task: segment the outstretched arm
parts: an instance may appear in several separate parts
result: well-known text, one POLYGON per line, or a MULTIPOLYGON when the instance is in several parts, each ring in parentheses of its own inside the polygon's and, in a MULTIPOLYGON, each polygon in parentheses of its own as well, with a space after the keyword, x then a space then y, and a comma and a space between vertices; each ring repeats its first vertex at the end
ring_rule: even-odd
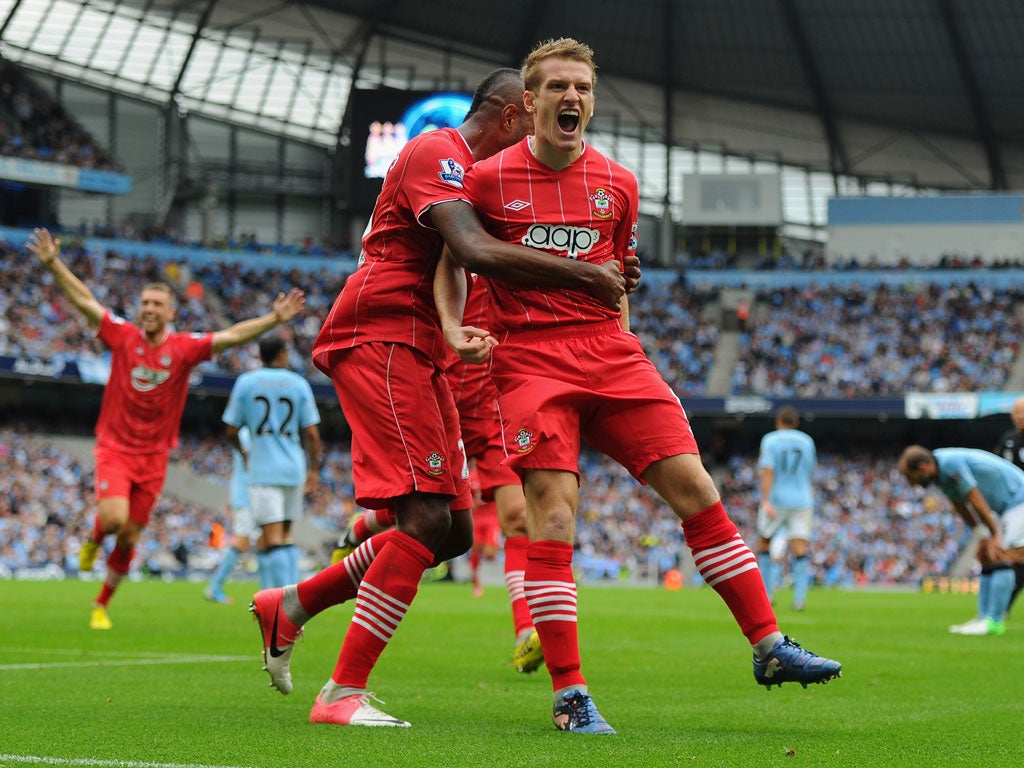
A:
POLYGON ((229 328, 213 333, 213 352, 217 353, 225 349, 243 344, 255 339, 280 324, 288 322, 303 310, 305 306, 304 292, 294 287, 287 295, 280 292, 273 305, 273 311, 265 315, 239 322, 229 328))
POLYGON ((27 250, 35 254, 54 278, 55 282, 69 300, 83 315, 90 325, 98 327, 106 310, 96 299, 91 291, 59 258, 61 239, 53 238, 46 228, 34 229, 26 246, 27 250))
POLYGON ((475 273, 522 285, 580 290, 590 294, 608 307, 618 308, 620 298, 626 291, 625 278, 614 261, 601 265, 552 255, 536 249, 502 242, 486 232, 472 207, 467 202, 456 200, 431 206, 429 214, 433 225, 443 237, 457 263, 475 273))

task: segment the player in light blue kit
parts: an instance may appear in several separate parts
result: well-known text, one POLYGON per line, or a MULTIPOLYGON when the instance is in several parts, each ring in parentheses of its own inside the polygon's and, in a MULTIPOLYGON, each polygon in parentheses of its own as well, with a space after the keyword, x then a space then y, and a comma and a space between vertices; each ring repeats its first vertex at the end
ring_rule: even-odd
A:
MULTIPOLYGON (((229 483, 228 513, 230 517, 231 539, 204 593, 205 599, 223 604, 230 604, 234 601, 222 591, 225 583, 233 571, 240 557, 259 537, 259 528, 254 524, 249 506, 248 493, 248 478, 242 453, 232 447, 232 471, 229 483)), ((239 431, 239 441, 247 452, 250 446, 250 433, 246 426, 239 431)), ((259 571, 261 582, 265 579, 265 569, 261 567, 259 571)))
POLYGON ((798 429, 799 415, 795 409, 787 406, 780 409, 776 415, 775 430, 762 437, 758 463, 761 475, 761 501, 758 512, 757 529, 760 538, 757 559, 770 599, 778 585, 776 575, 779 570, 773 566, 771 554, 771 540, 780 530, 785 529, 792 557, 791 570, 794 591, 793 608, 801 611, 805 606, 811 577, 808 559, 808 544, 813 530, 814 500, 812 478, 817 462, 815 443, 809 435, 798 429))
POLYGON ((963 448, 944 448, 930 451, 917 444, 905 449, 899 460, 898 470, 912 484, 925 487, 935 482, 951 502, 954 509, 969 527, 984 525, 990 535, 979 542, 977 557, 983 568, 978 596, 978 616, 967 623, 950 627, 950 632, 973 635, 1002 635, 1005 631, 1005 617, 1016 580, 1011 563, 1024 554, 1024 472, 1010 462, 987 451, 963 448))
POLYGON ((244 457, 248 474, 249 505, 254 521, 262 531, 261 551, 271 586, 284 586, 298 581, 298 551, 288 538, 292 523, 302 517, 303 493, 312 493, 318 484, 320 447, 319 423, 320 418, 309 381, 287 368, 289 351, 284 339, 270 336, 258 343, 263 368, 242 374, 236 381, 223 416, 229 441, 244 457), (251 431, 251 448, 244 450, 238 435, 243 426, 251 431))

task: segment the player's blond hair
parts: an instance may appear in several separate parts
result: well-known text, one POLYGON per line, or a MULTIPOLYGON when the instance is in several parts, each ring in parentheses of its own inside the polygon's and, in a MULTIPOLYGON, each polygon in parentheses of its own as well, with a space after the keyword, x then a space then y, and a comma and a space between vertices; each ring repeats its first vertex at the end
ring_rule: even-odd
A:
POLYGON ((142 292, 149 290, 161 291, 167 295, 170 301, 171 306, 175 306, 177 297, 175 292, 170 285, 164 282, 151 282, 142 287, 142 292))
POLYGON ((572 38, 560 38, 545 41, 538 44, 525 59, 521 71, 521 75, 527 90, 537 90, 541 82, 540 63, 549 58, 557 58, 581 62, 590 67, 595 85, 597 78, 593 50, 587 45, 572 38))

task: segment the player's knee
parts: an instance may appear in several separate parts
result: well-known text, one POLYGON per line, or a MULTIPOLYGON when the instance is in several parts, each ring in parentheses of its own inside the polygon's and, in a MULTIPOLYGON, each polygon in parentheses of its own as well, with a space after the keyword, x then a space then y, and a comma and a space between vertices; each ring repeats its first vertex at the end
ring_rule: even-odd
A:
MULTIPOLYGON (((452 518, 447 497, 419 494, 415 494, 410 498, 404 500, 398 512, 399 530, 419 541, 436 553, 449 534, 452 526, 452 518)), ((470 545, 472 542, 472 530, 469 531, 470 545)))
POLYGON ((462 555, 469 551, 474 545, 473 532, 471 528, 467 530, 463 526, 458 526, 453 524, 444 540, 439 547, 436 553, 439 560, 448 560, 462 555))

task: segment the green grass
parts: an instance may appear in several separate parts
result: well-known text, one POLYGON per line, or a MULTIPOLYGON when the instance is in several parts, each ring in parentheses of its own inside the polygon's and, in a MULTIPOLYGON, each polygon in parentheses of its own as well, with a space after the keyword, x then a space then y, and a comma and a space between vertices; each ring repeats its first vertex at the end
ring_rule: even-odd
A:
POLYGON ((620 733, 609 738, 557 733, 550 725, 550 680, 545 672, 522 676, 510 668, 511 622, 503 589, 496 586, 474 601, 466 585, 426 584, 370 680, 386 711, 414 723, 411 729, 340 728, 307 723, 312 700, 333 669, 350 610, 348 605, 333 609, 311 621, 293 657, 294 692, 286 698, 270 688, 260 665, 258 632, 247 611, 251 585, 228 585, 237 603, 227 607, 203 602, 200 584, 148 582, 125 584, 112 605, 113 632, 91 632, 86 625, 96 583, 0 582, 3 638, 0 642, 0 767, 34 764, 133 766, 156 763, 261 768, 572 766, 1018 766, 1024 667, 1024 627, 1012 618, 1004 637, 964 637, 947 634, 946 627, 973 614, 973 596, 875 592, 811 592, 810 608, 800 615, 780 608, 781 627, 808 647, 844 661, 843 679, 805 690, 794 684, 767 692, 753 683, 747 645, 718 598, 710 589, 675 591, 580 587, 581 636, 584 670, 598 706, 620 733))

